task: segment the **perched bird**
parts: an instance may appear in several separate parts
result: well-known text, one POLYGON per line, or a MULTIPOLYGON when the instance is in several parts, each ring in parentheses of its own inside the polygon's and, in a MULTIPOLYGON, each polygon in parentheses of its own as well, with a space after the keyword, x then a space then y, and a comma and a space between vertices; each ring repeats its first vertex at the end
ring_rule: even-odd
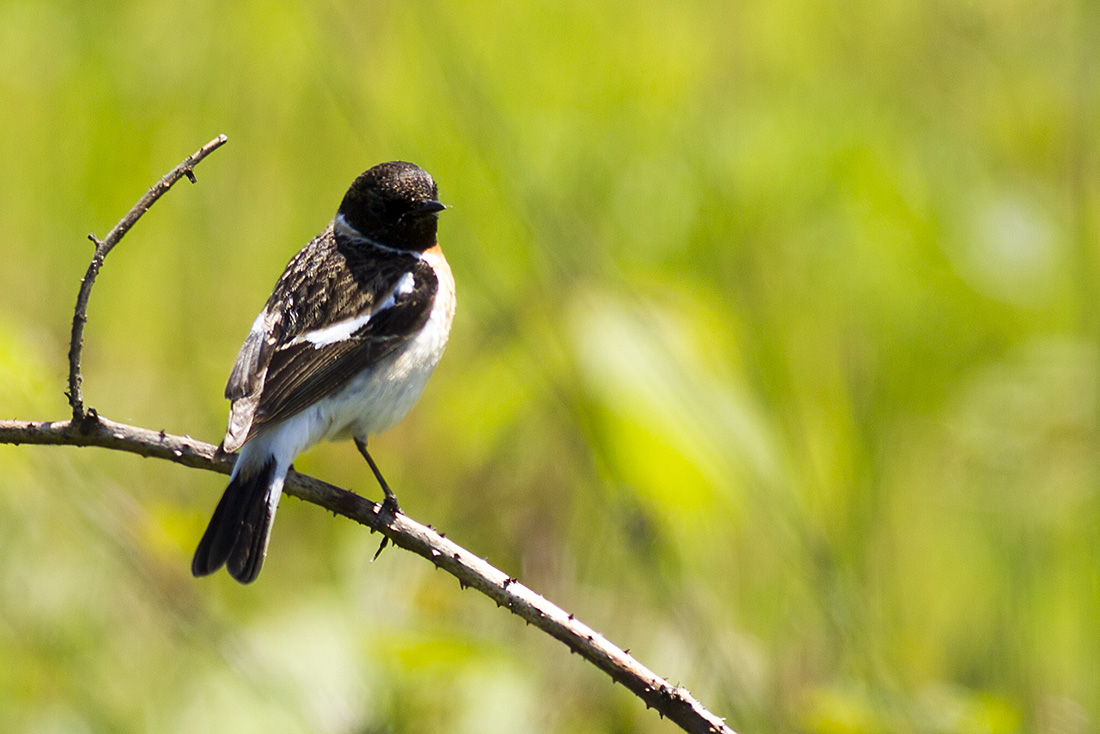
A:
POLYGON ((428 173, 409 162, 388 162, 373 167, 353 181, 331 223, 289 262, 241 349, 224 391, 232 406, 222 451, 241 451, 228 484, 191 562, 193 576, 205 576, 226 565, 231 576, 242 583, 254 582, 261 569, 285 478, 296 456, 318 442, 351 437, 381 484, 388 510, 397 511, 397 501, 367 450, 367 438, 397 424, 413 407, 444 351, 455 310, 455 288, 451 270, 437 243, 437 217, 446 207, 437 200, 437 185, 428 173))

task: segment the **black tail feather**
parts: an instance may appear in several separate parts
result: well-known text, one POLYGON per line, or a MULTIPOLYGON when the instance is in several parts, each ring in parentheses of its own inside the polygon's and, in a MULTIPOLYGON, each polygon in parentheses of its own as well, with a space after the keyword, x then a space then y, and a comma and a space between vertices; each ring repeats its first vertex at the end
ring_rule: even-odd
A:
POLYGON ((241 583, 250 583, 257 578, 263 563, 274 514, 267 497, 274 478, 276 463, 272 457, 260 470, 245 477, 242 472, 232 480, 226 489, 196 550, 192 564, 192 574, 197 577, 214 573, 228 563, 229 574, 241 583))
POLYGON ((265 490, 263 497, 248 506, 240 534, 228 559, 227 568, 231 576, 240 582, 247 584, 255 580, 259 573, 266 554, 267 545, 273 519, 273 512, 265 490))

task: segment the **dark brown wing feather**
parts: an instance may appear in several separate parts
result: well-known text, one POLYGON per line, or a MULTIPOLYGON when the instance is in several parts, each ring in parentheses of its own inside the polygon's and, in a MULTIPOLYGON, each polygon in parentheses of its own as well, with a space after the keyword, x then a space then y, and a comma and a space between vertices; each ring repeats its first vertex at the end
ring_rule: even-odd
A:
POLYGON ((266 425, 289 417, 343 386, 358 373, 396 350, 423 325, 429 315, 438 284, 431 267, 414 256, 350 242, 334 235, 330 227, 293 258, 275 288, 262 314, 262 331, 253 331, 242 347, 225 392, 233 403, 224 449, 233 451, 266 425), (411 272, 414 278, 412 291, 394 296, 394 304, 372 315, 369 321, 349 338, 321 346, 295 338, 332 324, 370 313, 392 295, 404 275, 411 272))

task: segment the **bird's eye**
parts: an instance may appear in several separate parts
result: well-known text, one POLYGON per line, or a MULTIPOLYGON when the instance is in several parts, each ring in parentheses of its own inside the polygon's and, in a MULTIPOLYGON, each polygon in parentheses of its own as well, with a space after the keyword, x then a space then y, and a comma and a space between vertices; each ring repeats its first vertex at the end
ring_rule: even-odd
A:
POLYGON ((397 216, 398 221, 402 221, 409 217, 412 217, 416 215, 418 211, 414 203, 403 201, 398 203, 394 206, 393 211, 397 216))

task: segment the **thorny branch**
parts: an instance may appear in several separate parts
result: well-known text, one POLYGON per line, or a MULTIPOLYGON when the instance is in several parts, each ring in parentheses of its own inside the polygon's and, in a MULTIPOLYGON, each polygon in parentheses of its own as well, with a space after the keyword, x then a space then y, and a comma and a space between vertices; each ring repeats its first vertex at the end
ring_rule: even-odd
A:
MULTIPOLYGON (((394 544, 418 554, 457 578, 461 586, 474 588, 564 644, 637 695, 646 704, 691 734, 736 734, 726 724, 696 701, 687 689, 669 684, 593 629, 511 577, 429 527, 420 524, 401 513, 381 512, 381 506, 346 490, 294 471, 287 477, 286 492, 380 532, 394 544)), ((217 451, 215 446, 190 438, 113 422, 84 407, 80 360, 90 290, 107 254, 151 206, 182 176, 194 182, 193 166, 227 141, 223 134, 200 148, 155 184, 102 241, 90 235, 97 248, 81 285, 74 316, 69 356, 69 403, 72 410, 72 420, 50 422, 22 421, 0 421, 0 443, 81 446, 93 446, 171 461, 185 466, 228 474, 236 458, 217 451)))

